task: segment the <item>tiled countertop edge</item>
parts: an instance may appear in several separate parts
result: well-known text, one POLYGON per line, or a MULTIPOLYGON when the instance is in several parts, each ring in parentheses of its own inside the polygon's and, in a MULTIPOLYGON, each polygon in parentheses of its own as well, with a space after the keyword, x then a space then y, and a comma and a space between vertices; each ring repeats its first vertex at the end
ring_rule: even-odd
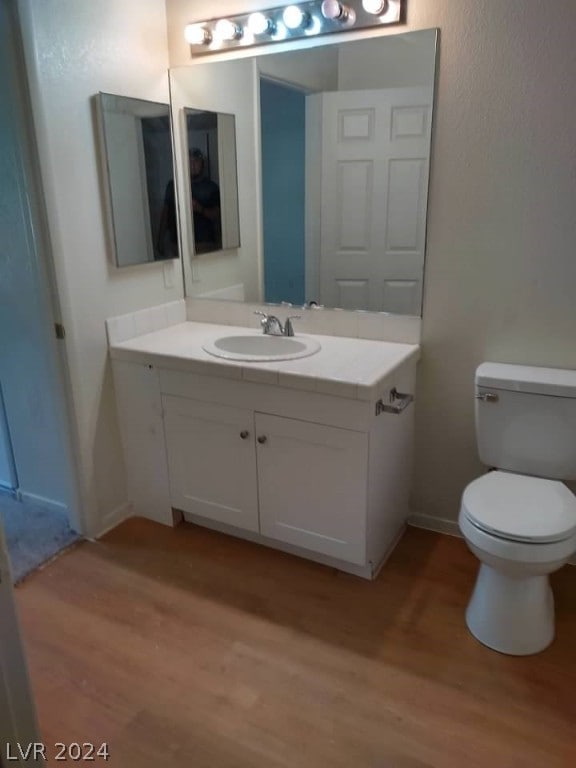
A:
POLYGON ((378 379, 366 384, 340 380, 335 378, 307 375, 295 372, 280 371, 262 366, 248 365, 242 362, 225 360, 219 361, 190 360, 175 356, 144 352, 112 347, 110 351, 112 358, 137 363, 152 363, 159 366, 194 374, 219 377, 256 383, 267 384, 351 399, 366 401, 376 400, 383 395, 382 386, 400 366, 407 362, 419 360, 420 350, 416 347, 401 358, 378 379))

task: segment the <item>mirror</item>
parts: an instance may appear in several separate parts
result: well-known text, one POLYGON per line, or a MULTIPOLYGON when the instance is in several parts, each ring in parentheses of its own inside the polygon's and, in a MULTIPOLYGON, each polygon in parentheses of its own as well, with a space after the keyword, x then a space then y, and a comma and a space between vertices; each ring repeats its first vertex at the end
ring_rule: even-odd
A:
POLYGON ((421 315, 431 131, 435 73, 437 29, 334 44, 330 38, 315 47, 272 53, 268 50, 255 57, 205 63, 170 70, 173 116, 193 102, 198 108, 234 113, 237 128, 240 224, 243 238, 242 247, 214 261, 191 259, 190 240, 183 236, 184 269, 188 296, 300 304, 314 302, 322 306, 415 315, 421 315))
POLYGON ((179 257, 172 143, 169 105, 104 93, 100 93, 97 98, 100 132, 103 149, 103 168, 111 244, 116 265, 122 267, 179 257))
POLYGON ((186 108, 184 114, 186 128, 188 175, 190 182, 190 209, 192 213, 192 224, 194 253, 199 254, 240 247, 238 212, 238 197, 235 120, 233 115, 186 108))

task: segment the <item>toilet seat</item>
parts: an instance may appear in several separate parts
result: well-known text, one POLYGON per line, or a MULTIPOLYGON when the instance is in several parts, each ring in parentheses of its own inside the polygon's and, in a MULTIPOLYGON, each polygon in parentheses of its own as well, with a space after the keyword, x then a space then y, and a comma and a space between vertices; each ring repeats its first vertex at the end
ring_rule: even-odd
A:
POLYGON ((514 542, 541 544, 566 541, 576 534, 576 498, 562 482, 494 470, 470 483, 465 490, 462 499, 462 512, 469 522, 477 528, 494 537, 514 542))

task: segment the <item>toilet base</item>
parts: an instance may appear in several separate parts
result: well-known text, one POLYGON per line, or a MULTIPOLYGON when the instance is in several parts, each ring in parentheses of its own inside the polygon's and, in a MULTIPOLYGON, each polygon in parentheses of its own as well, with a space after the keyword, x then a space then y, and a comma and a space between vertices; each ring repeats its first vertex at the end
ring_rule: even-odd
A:
POLYGON ((554 638, 554 600, 547 575, 529 576, 508 575, 486 564, 481 564, 474 590, 466 612, 466 623, 472 634, 483 644, 501 653, 513 655, 528 655, 538 653, 550 645, 554 638))

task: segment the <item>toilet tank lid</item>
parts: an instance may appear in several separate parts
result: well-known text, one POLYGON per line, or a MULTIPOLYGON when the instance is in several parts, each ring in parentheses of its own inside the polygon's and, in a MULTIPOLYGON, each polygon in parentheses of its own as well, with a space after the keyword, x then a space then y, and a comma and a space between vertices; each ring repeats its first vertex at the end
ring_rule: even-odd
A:
POLYGON ((561 369, 490 362, 484 362, 476 370, 476 385, 498 389, 571 398, 576 398, 576 370, 561 369))

